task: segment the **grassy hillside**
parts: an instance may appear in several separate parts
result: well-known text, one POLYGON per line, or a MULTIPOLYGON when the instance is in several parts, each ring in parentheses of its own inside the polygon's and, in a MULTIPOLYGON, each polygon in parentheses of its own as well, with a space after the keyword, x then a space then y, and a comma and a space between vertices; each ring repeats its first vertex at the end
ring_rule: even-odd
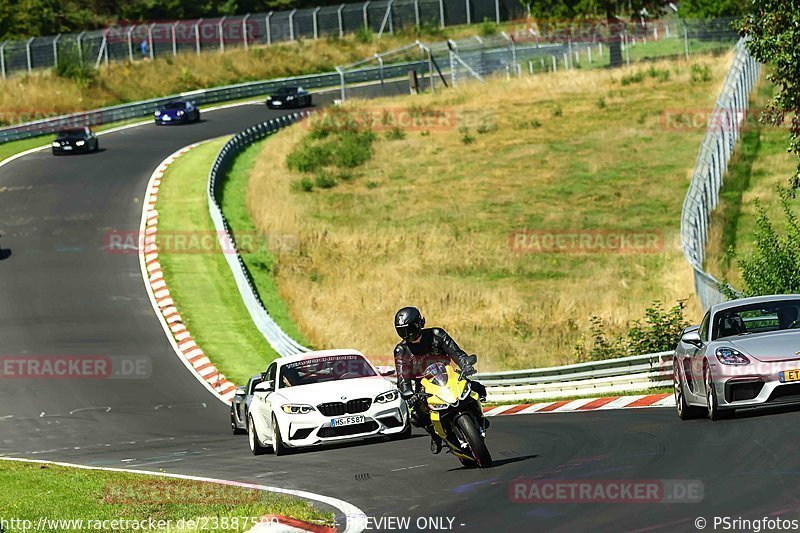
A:
MULTIPOLYGON (((613 71, 570 72, 469 85, 435 94, 359 103, 356 108, 399 107, 418 117, 455 117, 443 127, 377 131, 370 161, 350 172, 305 177, 279 163, 309 134, 308 128, 295 127, 267 140, 252 176, 248 193, 250 213, 261 231, 297 235, 298 250, 277 254, 274 270, 280 294, 290 307, 292 319, 316 347, 355 346, 376 357, 389 355, 396 339, 390 320, 401 305, 419 304, 432 324, 446 327, 466 349, 482 355, 482 368, 515 368, 571 362, 577 340, 589 330, 589 317, 598 315, 615 331, 622 331, 655 299, 670 303, 693 294, 691 274, 678 245, 679 213, 704 130, 665 127, 664 111, 712 109, 731 57, 698 56, 690 63, 681 60, 613 71), (511 249, 509 236, 522 229, 552 236, 563 230, 597 237, 621 230, 647 237, 658 234, 663 239, 656 253, 518 253, 511 249)), ((690 318, 699 318, 695 302, 689 301, 690 318)))

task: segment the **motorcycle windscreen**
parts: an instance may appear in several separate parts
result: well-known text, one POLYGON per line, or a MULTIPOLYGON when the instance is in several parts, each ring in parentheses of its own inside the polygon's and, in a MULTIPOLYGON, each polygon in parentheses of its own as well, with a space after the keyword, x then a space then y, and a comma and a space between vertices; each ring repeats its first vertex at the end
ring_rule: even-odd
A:
POLYGON ((437 362, 427 367, 424 373, 423 377, 429 380, 436 385, 443 387, 447 386, 448 379, 447 366, 441 362, 437 362))

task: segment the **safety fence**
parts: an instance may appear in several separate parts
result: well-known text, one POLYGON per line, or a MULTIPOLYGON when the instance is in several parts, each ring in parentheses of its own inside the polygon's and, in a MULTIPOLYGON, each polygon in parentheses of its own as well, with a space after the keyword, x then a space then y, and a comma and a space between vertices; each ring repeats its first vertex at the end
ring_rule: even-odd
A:
POLYGON ((488 401, 493 402, 532 400, 570 396, 584 396, 612 394, 623 392, 637 391, 660 387, 672 386, 673 359, 674 351, 664 352, 562 366, 536 369, 478 374, 474 377, 487 387, 488 401))
POLYGON ((236 252, 223 254, 231 270, 238 289, 245 305, 255 325, 275 351, 282 356, 286 356, 307 351, 308 349, 293 339, 277 325, 267 311, 236 245, 235 235, 232 231, 222 211, 218 198, 219 189, 235 157, 253 143, 266 137, 306 117, 309 112, 300 112, 287 115, 255 125, 233 136, 222 148, 217 156, 209 173, 208 184, 208 200, 209 212, 221 245, 236 252))
POLYGON ((721 284, 715 277, 704 270, 711 213, 719 202, 719 194, 729 162, 741 133, 741 126, 746 116, 749 96, 759 77, 761 66, 747 51, 745 42, 742 38, 735 46, 735 54, 713 113, 700 149, 690 186, 683 204, 681 219, 681 238, 684 254, 694 271, 695 290, 704 309, 725 300, 721 284))
POLYGON ((15 72, 31 72, 36 69, 55 67, 66 62, 98 66, 114 61, 144 61, 163 56, 176 56, 182 53, 224 52, 231 49, 268 45, 280 42, 334 37, 365 30, 382 34, 410 28, 441 28, 490 20, 503 26, 498 29, 517 40, 531 38, 539 42, 596 41, 600 39, 624 39, 626 43, 649 38, 706 38, 713 33, 720 35, 730 34, 729 19, 695 20, 630 20, 609 24, 605 21, 537 21, 528 18, 524 3, 513 0, 368 0, 364 2, 236 16, 203 19, 135 22, 120 22, 105 29, 0 42, 0 74, 4 78, 15 72))

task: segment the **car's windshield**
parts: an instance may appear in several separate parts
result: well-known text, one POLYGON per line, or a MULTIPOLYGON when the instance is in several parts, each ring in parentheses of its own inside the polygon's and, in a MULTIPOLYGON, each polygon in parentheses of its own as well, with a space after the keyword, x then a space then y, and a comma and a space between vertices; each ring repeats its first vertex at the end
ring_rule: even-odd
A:
POLYGON ((295 87, 283 87, 279 89, 278 90, 276 94, 284 96, 293 94, 297 92, 297 88, 295 87))
POLYGON ((338 355, 309 358, 285 364, 281 367, 280 376, 280 388, 318 383, 336 380, 343 380, 356 378, 376 376, 375 372, 369 363, 361 355, 338 355))
POLYGON ((800 300, 787 300, 735 307, 721 311, 715 314, 711 340, 734 336, 800 328, 800 300))
POLYGON ((81 129, 70 129, 68 130, 64 130, 57 132, 57 139, 77 138, 81 138, 85 136, 85 130, 81 129))
POLYGON ((163 105, 164 109, 175 110, 180 110, 185 108, 186 106, 184 102, 170 102, 163 105))

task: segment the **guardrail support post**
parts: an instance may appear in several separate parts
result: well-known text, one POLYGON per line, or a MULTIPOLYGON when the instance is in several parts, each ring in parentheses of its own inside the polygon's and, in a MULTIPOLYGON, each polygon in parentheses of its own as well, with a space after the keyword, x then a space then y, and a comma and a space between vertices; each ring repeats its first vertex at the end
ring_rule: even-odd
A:
POLYGON ((470 0, 465 0, 466 24, 467 23, 468 25, 471 24, 471 7, 470 0))
POLYGON ((415 19, 416 27, 419 28, 420 26, 420 15, 419 4, 419 0, 414 0, 414 7, 415 19))
POLYGON ((342 38, 344 34, 343 27, 343 23, 342 10, 344 9, 345 5, 346 4, 341 4, 337 10, 337 14, 339 33, 339 37, 342 38))
POLYGON ((248 21, 251 16, 248 12, 245 16, 242 21, 243 43, 245 50, 249 50, 249 45, 248 24, 247 26, 248 21))
POLYGON ((6 71, 5 56, 4 50, 9 41, 5 40, 0 47, 0 72, 2 75, 2 79, 6 79, 7 75, 6 71))
POLYGON ((133 63, 134 60, 133 57, 132 33, 137 25, 133 25, 129 27, 127 33, 126 31, 126 36, 128 48, 129 62, 133 63))
POLYGON ((173 56, 177 56, 177 44, 176 29, 179 23, 179 21, 174 22, 171 27, 172 46, 173 56))
POLYGON ((312 15, 313 25, 314 39, 318 39, 319 36, 318 31, 318 12, 319 12, 321 8, 317 7, 313 10, 312 15))
POLYGON ((196 50, 196 54, 200 54, 201 50, 201 46, 200 27, 204 19, 200 18, 195 24, 195 30, 196 50))
POLYGON ((220 51, 223 54, 225 49, 224 34, 224 23, 228 16, 223 16, 220 20, 218 24, 220 51))
POLYGON ((684 43, 685 57, 688 62, 689 59, 689 55, 688 36, 687 27, 685 21, 681 20, 683 27, 684 43))
POLYGON ((288 20, 289 24, 290 36, 290 40, 294 41, 295 39, 294 22, 294 16, 297 11, 297 9, 293 9, 289 14, 288 20))
POLYGON ((79 34, 76 39, 78 47, 79 61, 82 66, 83 63, 83 48, 82 44, 83 36, 84 36, 86 32, 84 31, 79 34))
POLYGON ((440 23, 440 27, 443 28, 445 27, 444 12, 444 4, 443 0, 439 0, 439 5, 440 23))
POLYGON ((154 45, 152 36, 153 34, 153 28, 154 28, 156 24, 154 23, 149 26, 147 31, 148 33, 149 56, 152 61, 154 58, 154 45))
POLYGON ((495 0, 495 7, 496 23, 499 24, 500 22, 500 9, 499 0, 495 0))
POLYGON ((363 4, 362 11, 362 15, 363 19, 364 29, 367 30, 369 29, 368 20, 368 7, 371 2, 372 1, 368 0, 363 4))
POLYGON ((62 35, 60 32, 55 38, 53 41, 52 45, 53 49, 54 67, 58 67, 58 51, 57 44, 62 35))
POLYGON ((266 27, 266 31, 267 45, 271 45, 272 40, 271 39, 271 33, 270 20, 274 12, 270 11, 267 15, 265 19, 266 27))
POLYGON ((340 77, 340 95, 341 101, 343 104, 346 98, 345 83, 345 76, 343 70, 337 66, 336 69, 340 77))

